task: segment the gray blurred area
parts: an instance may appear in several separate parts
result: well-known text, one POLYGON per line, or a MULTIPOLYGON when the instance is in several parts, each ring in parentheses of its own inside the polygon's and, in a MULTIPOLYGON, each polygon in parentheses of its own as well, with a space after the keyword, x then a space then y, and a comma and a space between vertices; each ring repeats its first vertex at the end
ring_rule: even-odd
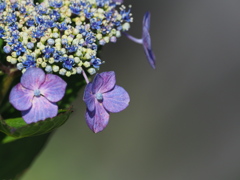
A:
POLYGON ((152 45, 157 58, 157 67, 155 71, 151 69, 146 59, 141 45, 136 44, 123 37, 115 44, 108 45, 103 49, 102 58, 107 63, 102 66, 101 71, 115 70, 117 77, 117 84, 124 87, 129 93, 131 97, 130 106, 123 112, 116 114, 111 114, 110 123, 104 131, 98 134, 91 133, 84 121, 85 104, 81 101, 83 92, 79 92, 79 97, 73 104, 75 111, 67 123, 56 131, 46 148, 38 158, 22 180, 91 180, 95 179, 102 180, 240 180, 240 9, 240 0, 155 0, 141 1, 125 0, 125 4, 132 4, 132 9, 134 20, 130 32, 133 35, 140 37, 141 33, 142 18, 146 10, 151 11, 151 27, 152 45))

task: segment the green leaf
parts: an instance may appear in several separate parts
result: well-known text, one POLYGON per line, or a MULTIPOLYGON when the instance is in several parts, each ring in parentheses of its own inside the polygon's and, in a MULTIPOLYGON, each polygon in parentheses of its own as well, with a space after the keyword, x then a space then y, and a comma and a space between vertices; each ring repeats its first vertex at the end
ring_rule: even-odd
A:
POLYGON ((35 136, 48 133, 54 130, 59 127, 65 123, 69 116, 72 112, 72 110, 71 108, 67 110, 60 110, 60 112, 57 116, 53 118, 49 118, 43 121, 40 121, 36 123, 27 124, 22 118, 16 118, 4 120, 0 120, 0 131, 1 131, 9 136, 11 136, 17 138, 21 138, 26 137, 35 136))
POLYGON ((4 137, 1 143, 3 143, 3 144, 11 142, 19 139, 20 138, 11 137, 13 136, 7 136, 6 134, 5 139, 4 137))
MULTIPOLYGON (((15 180, 19 179, 22 174, 27 170, 33 161, 40 152, 46 143, 49 137, 49 134, 44 134, 44 135, 25 138, 20 139, 12 142, 6 143, 7 144, 0 143, 0 179, 3 180, 1 179, 11 180, 9 179, 15 180)), ((0 137, 4 136, 4 134, 0 132, 0 137)))

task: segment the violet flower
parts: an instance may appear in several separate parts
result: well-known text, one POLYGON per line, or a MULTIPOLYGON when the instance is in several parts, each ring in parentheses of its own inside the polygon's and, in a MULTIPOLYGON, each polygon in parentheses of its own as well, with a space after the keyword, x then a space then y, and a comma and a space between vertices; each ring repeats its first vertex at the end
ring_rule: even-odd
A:
POLYGON ((22 75, 20 83, 13 87, 10 93, 10 102, 17 110, 22 111, 22 116, 25 122, 29 124, 35 122, 46 119, 47 118, 51 118, 56 116, 58 112, 58 107, 56 103, 62 99, 65 93, 66 86, 66 82, 56 75, 50 74, 45 75, 44 71, 39 68, 32 67, 27 69, 25 73, 22 75))
POLYGON ((84 95, 83 99, 86 104, 87 108, 86 115, 85 114, 86 121, 89 127, 92 131, 96 133, 101 131, 107 126, 109 119, 109 113, 115 113, 119 112, 123 110, 128 106, 130 99, 128 93, 121 87, 117 85, 115 85, 116 83, 115 73, 112 71, 108 72, 104 72, 96 75, 92 83, 87 84, 86 89, 85 87, 84 95))
POLYGON ((124 1, 122 0, 112 0, 113 2, 117 2, 122 3, 124 1))
POLYGON ((155 60, 155 56, 152 50, 151 43, 151 39, 149 31, 150 29, 150 12, 146 12, 143 19, 143 23, 142 38, 140 39, 138 39, 126 33, 124 33, 128 38, 135 42, 143 45, 144 51, 148 60, 148 61, 153 69, 155 69, 155 64, 156 64, 155 60))

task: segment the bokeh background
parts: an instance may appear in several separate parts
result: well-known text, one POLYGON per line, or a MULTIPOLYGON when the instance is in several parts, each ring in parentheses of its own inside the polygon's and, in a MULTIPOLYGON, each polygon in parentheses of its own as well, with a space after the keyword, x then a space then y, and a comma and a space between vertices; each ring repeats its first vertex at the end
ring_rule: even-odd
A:
POLYGON ((129 93, 131 97, 130 106, 123 112, 111 115, 110 123, 104 131, 98 134, 91 133, 84 121, 85 106, 82 100, 83 90, 79 94, 78 99, 73 103, 74 113, 66 124, 57 130, 50 140, 47 146, 24 176, 22 180, 90 180, 94 179, 105 180, 240 180, 240 39, 240 1, 236 0, 150 0, 146 1, 134 0, 125 0, 126 5, 131 4, 134 18, 130 33, 138 37, 141 36, 142 17, 148 9, 152 14, 151 27, 152 45, 157 58, 157 66, 156 70, 151 69, 146 59, 141 45, 136 44, 123 37, 115 44, 106 45, 102 53, 102 58, 107 63, 101 66, 101 71, 115 70, 117 77, 117 84, 124 87, 129 93))

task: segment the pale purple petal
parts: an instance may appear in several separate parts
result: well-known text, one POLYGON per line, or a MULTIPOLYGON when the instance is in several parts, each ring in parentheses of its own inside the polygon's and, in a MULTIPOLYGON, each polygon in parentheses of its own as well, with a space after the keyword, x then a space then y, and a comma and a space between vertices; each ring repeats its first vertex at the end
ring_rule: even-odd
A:
POLYGON ((149 32, 150 28, 150 16, 151 18, 150 12, 146 12, 143 18, 143 27, 145 27, 149 32))
POLYGON ((124 1, 122 0, 112 0, 113 2, 117 2, 122 3, 124 1))
POLYGON ((143 45, 144 51, 148 60, 149 64, 151 65, 154 70, 155 68, 155 64, 156 64, 155 60, 155 56, 152 50, 151 45, 151 38, 149 33, 147 29, 148 28, 143 27, 143 38, 142 36, 143 40, 142 38, 143 42, 143 45))
POLYGON ((83 97, 83 101, 87 104, 86 105, 89 110, 90 111, 94 111, 95 107, 95 98, 93 94, 92 93, 92 83, 89 83, 85 88, 83 97))
POLYGON ((100 89, 100 92, 103 93, 104 93, 111 90, 112 89, 113 89, 116 83, 115 71, 114 73, 114 71, 111 71, 107 72, 103 72, 99 75, 103 78, 103 83, 100 89))
POLYGON ((12 105, 18 110, 20 111, 27 110, 32 106, 32 100, 34 95, 34 91, 27 89, 24 87, 19 83, 17 85, 13 87, 10 93, 9 100, 12 105))
POLYGON ((144 48, 145 53, 149 63, 154 70, 156 67, 155 55, 154 54, 152 50, 153 49, 150 49, 144 48))
POLYGON ((36 68, 32 67, 28 69, 27 69, 25 73, 22 75, 21 80, 21 84, 26 88, 33 90, 38 89, 40 86, 45 80, 45 74, 43 70, 39 68, 36 68))
POLYGON ((45 80, 43 84, 41 85, 39 89, 41 94, 45 96, 48 100, 52 102, 56 102, 60 101, 63 97, 65 93, 65 91, 67 84, 63 79, 56 75, 51 74, 47 74, 45 78, 45 80))
POLYGON ((156 63, 155 60, 155 56, 152 50, 151 45, 151 38, 149 33, 150 27, 150 12, 146 12, 143 19, 143 25, 142 40, 144 51, 148 60, 149 63, 154 70, 155 68, 156 63))
POLYGON ((45 120, 47 118, 51 118, 56 116, 58 112, 58 107, 56 104, 49 101, 44 97, 43 96, 37 97, 35 96, 33 99, 32 103, 32 107, 28 110, 26 111, 22 111, 22 116, 25 122, 29 124, 35 122, 37 122, 41 120, 45 120))
POLYGON ((96 106, 95 111, 91 112, 88 109, 85 115, 86 120, 87 124, 91 130, 95 133, 97 133, 101 131, 107 126, 109 119, 109 114, 104 108, 102 104, 98 103, 96 106))
POLYGON ((95 94, 98 92, 101 87, 103 83, 103 78, 98 74, 97 74, 94 79, 92 83, 92 93, 95 94))
POLYGON ((142 34, 142 38, 140 39, 134 37, 126 33, 124 33, 129 39, 135 42, 143 45, 144 51, 148 61, 152 68, 155 69, 156 64, 155 57, 155 56, 152 50, 151 43, 151 38, 149 33, 150 27, 150 12, 146 12, 143 18, 143 23, 142 27, 143 29, 142 34))
POLYGON ((125 90, 125 89, 121 87, 116 85, 114 89, 113 90, 103 94, 103 104, 106 110, 110 112, 115 113, 119 112, 123 110, 129 105, 130 99, 129 95, 128 94, 125 90))

